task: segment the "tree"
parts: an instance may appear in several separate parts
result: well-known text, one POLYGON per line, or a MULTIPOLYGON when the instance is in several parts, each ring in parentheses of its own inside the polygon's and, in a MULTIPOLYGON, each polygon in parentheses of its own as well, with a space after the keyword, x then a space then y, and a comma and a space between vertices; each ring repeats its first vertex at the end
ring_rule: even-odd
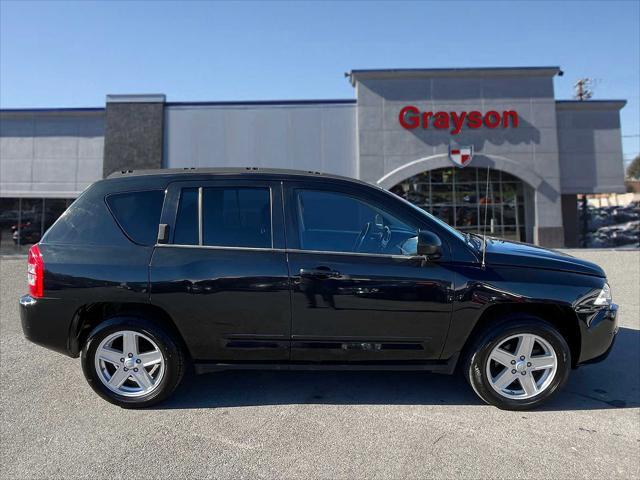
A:
POLYGON ((632 161, 627 168, 626 173, 628 178, 640 180, 640 155, 639 153, 632 161))

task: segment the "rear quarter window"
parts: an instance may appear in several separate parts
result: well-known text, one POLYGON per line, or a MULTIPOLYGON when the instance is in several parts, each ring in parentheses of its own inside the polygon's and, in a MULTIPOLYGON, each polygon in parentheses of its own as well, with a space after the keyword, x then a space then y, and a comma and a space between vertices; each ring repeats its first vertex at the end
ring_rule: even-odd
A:
POLYGON ((151 190, 147 191, 128 192, 108 195, 105 200, 112 214, 120 227, 128 238, 137 244, 146 245, 153 245, 156 243, 159 223, 164 199, 164 190, 151 190))

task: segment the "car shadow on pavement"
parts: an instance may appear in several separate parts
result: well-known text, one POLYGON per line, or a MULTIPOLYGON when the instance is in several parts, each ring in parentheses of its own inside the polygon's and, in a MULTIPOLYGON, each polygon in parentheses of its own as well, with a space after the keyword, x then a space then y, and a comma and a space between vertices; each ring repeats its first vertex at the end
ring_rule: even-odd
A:
MULTIPOLYGON (((225 371, 218 373, 197 376, 189 375, 170 399, 154 408, 159 409, 182 409, 291 404, 372 405, 390 404, 403 405, 483 405, 461 375, 448 376, 418 372, 356 371, 225 371)), ((640 331, 627 328, 620 328, 614 349, 604 362, 584 366, 571 372, 569 380, 562 391, 540 409, 546 411, 571 410, 585 410, 640 407, 640 379, 637 368, 640 363, 640 331)))

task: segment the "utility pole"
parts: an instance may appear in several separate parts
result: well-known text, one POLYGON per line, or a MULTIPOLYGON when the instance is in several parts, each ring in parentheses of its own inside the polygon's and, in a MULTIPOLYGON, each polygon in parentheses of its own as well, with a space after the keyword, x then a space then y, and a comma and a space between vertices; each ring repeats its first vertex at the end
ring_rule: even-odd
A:
MULTIPOLYGON (((579 101, 583 101, 591 99, 593 95, 592 87, 594 82, 591 78, 584 78, 578 79, 574 85, 574 98, 579 101)), ((582 194, 581 217, 581 227, 580 243, 583 248, 587 247, 588 241, 589 212, 588 209, 588 199, 586 194, 582 194)))
POLYGON ((593 83, 592 79, 588 78, 580 78, 574 85, 574 98, 580 101, 591 99, 593 95, 592 87, 593 83))

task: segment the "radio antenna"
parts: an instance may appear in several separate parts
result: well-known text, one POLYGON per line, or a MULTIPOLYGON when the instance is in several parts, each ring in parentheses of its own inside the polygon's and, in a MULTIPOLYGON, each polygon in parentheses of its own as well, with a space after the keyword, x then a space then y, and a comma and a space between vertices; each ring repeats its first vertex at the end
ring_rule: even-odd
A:
POLYGON ((487 178, 485 200, 485 211, 484 215, 483 236, 482 261, 481 267, 485 269, 486 261, 485 263, 486 255, 486 242, 487 244, 486 235, 487 220, 488 210, 488 205, 490 174, 490 168, 491 167, 487 166, 487 178))

